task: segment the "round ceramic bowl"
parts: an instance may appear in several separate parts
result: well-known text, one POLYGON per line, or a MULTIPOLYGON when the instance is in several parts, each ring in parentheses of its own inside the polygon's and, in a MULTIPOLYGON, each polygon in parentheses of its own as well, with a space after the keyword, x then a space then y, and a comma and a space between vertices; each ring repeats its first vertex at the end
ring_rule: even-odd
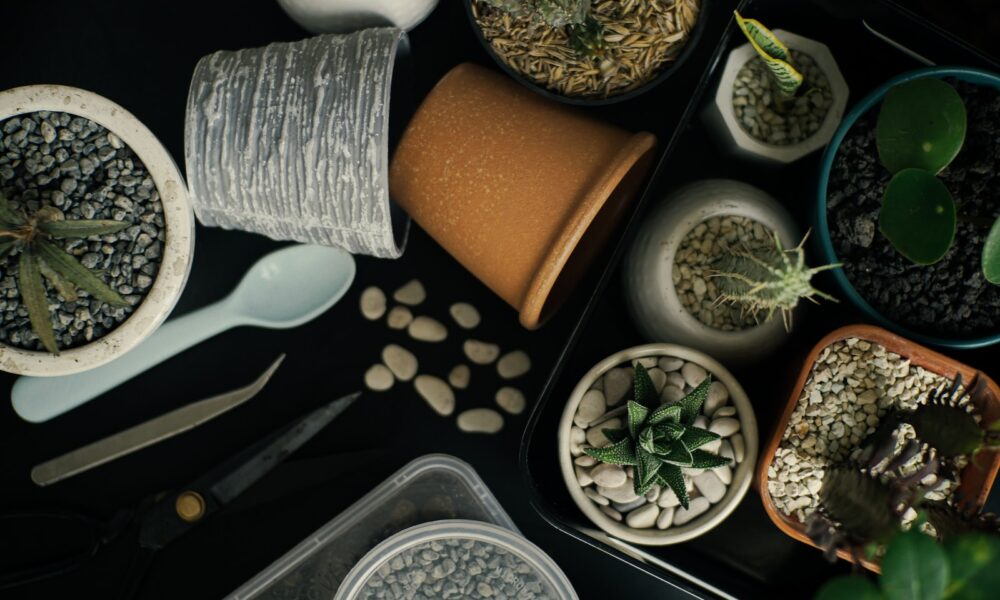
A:
MULTIPOLYGON (((825 152, 822 162, 814 218, 817 242, 823 263, 834 263, 841 262, 837 257, 830 234, 827 213, 827 201, 829 180, 834 160, 842 142, 858 119, 879 104, 889 89, 901 83, 926 77, 953 78, 980 85, 988 85, 1000 89, 1000 76, 995 73, 968 67, 933 67, 904 73, 887 81, 862 99, 845 117, 825 152)), ((949 337, 923 333, 898 324, 880 313, 864 299, 851 283, 843 269, 836 269, 831 272, 842 296, 846 298, 866 315, 879 324, 907 338, 926 344, 955 348, 970 349, 992 345, 1000 342, 1000 331, 991 334, 972 337, 949 337)))
POLYGON ((97 94, 76 88, 57 85, 33 85, 0 92, 0 121, 16 115, 40 111, 66 112, 96 122, 115 134, 131 148, 147 169, 161 198, 167 231, 166 240, 157 277, 143 300, 130 317, 105 336, 79 347, 63 350, 57 355, 0 345, 0 370, 18 374, 36 376, 59 376, 85 371, 109 362, 126 353, 146 338, 161 325, 176 304, 187 280, 193 256, 194 234, 193 214, 185 183, 177 166, 170 155, 149 129, 124 108, 97 94))
POLYGON ((347 33, 372 27, 393 26, 408 31, 420 24, 437 6, 439 0, 276 0, 282 8, 298 25, 314 34, 331 33, 347 33))
POLYGON ((752 219, 777 233, 785 247, 793 247, 800 241, 799 230, 791 216, 774 198, 756 187, 735 180, 715 179, 694 182, 676 190, 651 210, 645 218, 626 258, 623 272, 625 299, 634 323, 644 337, 651 341, 679 343, 707 353, 726 363, 745 363, 763 358, 782 343, 788 335, 781 318, 773 318, 757 326, 738 331, 726 331, 707 326, 683 306, 674 286, 672 277, 676 252, 685 237, 699 223, 716 216, 740 216, 752 219))
POLYGON ((732 374, 716 360, 701 352, 682 346, 670 344, 649 344, 622 350, 602 360, 586 373, 572 392, 562 415, 558 429, 558 460, 565 484, 574 502, 588 519, 608 534, 628 542, 642 545, 661 546, 685 542, 708 532, 724 520, 738 506, 750 487, 758 455, 758 428, 753 408, 744 390, 732 374), (729 391, 731 400, 736 409, 745 443, 745 457, 736 468, 724 497, 709 508, 707 512, 688 523, 663 530, 655 529, 635 529, 612 519, 599 510, 596 504, 586 496, 577 481, 570 447, 573 418, 584 395, 596 380, 612 369, 639 358, 664 356, 677 358, 700 365, 708 371, 714 379, 723 383, 729 391))
POLYGON ((587 106, 597 106, 614 104, 632 99, 645 93, 660 85, 680 69, 691 54, 701 38, 712 3, 704 0, 701 5, 698 19, 693 28, 686 44, 675 60, 649 81, 636 89, 617 95, 604 98, 586 98, 567 96, 553 91, 531 80, 514 69, 499 57, 483 34, 473 15, 471 7, 473 0, 464 0, 467 16, 472 29, 485 51, 504 72, 516 81, 547 98, 572 105, 587 106))

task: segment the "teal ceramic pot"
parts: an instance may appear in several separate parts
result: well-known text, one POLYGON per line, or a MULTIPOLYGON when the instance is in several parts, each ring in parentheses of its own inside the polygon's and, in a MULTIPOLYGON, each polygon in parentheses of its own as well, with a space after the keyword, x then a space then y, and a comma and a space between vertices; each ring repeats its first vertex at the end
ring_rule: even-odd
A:
MULTIPOLYGON (((826 150, 822 162, 814 219, 814 226, 823 264, 840 262, 835 252, 829 230, 827 218, 827 200, 829 179, 833 163, 843 140, 857 120, 881 102, 887 91, 897 84, 924 77, 953 78, 976 84, 993 86, 1000 89, 1000 76, 991 72, 968 67, 932 67, 904 73, 889 80, 862 99, 844 118, 826 150)), ((847 299, 875 322, 897 333, 917 342, 945 347, 967 349, 982 347, 1000 342, 1000 331, 978 337, 944 337, 917 332, 892 321, 880 313, 865 300, 853 286, 842 269, 837 269, 830 272, 839 289, 839 296, 847 299)))

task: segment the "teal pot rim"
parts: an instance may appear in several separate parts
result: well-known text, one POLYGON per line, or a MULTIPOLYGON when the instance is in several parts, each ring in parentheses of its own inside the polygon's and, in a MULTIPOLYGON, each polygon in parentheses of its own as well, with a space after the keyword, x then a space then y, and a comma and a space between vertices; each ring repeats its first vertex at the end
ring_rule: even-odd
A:
MULTIPOLYGON (((827 199, 829 179, 833 163, 842 142, 857 120, 880 102, 890 88, 901 83, 927 77, 943 78, 950 77, 976 84, 990 85, 1000 90, 1000 75, 982 69, 958 66, 940 66, 920 69, 904 73, 891 78, 859 101, 844 118, 823 155, 816 203, 815 226, 821 259, 824 264, 840 262, 835 252, 829 230, 827 216, 827 199)), ((861 296, 850 282, 842 269, 834 269, 831 273, 842 295, 869 317, 880 325, 917 342, 949 348, 970 349, 988 346, 1000 342, 1000 331, 987 335, 975 337, 945 337, 918 332, 895 322, 880 313, 861 296)))

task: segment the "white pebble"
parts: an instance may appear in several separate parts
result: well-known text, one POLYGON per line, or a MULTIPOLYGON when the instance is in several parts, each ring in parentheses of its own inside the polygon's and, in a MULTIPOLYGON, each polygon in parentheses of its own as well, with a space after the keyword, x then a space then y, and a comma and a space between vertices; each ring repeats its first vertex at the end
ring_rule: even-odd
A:
POLYGON ((731 460, 735 460, 735 456, 733 450, 730 440, 722 440, 718 453, 718 455, 731 460))
POLYGON ((697 387, 707 376, 706 370, 701 366, 691 362, 687 362, 681 369, 681 374, 687 384, 692 387, 697 387))
POLYGON ((703 410, 704 414, 711 415, 716 411, 725 405, 729 398, 729 392, 725 385, 719 381, 713 381, 709 387, 703 410))
POLYGON ((666 372, 666 386, 672 386, 682 390, 685 389, 686 385, 687 385, 682 375, 678 371, 666 372))
POLYGON ((680 526, 686 524, 707 511, 711 504, 707 498, 703 497, 698 497, 690 500, 688 508, 678 507, 675 511, 673 523, 674 526, 680 526))
POLYGON ((574 468, 577 481, 580 486, 583 487, 589 486, 594 481, 588 470, 582 467, 576 466, 574 468))
POLYGON ((653 368, 648 371, 648 374, 654 386, 654 388, 657 394, 661 393, 667 381, 667 377, 666 373, 658 368, 653 368))
POLYGON ((382 317, 386 309, 386 298, 382 290, 377 287, 372 286, 365 289, 360 296, 360 309, 362 314, 366 319, 374 321, 382 317))
POLYGON ((592 488, 588 487, 584 489, 584 494, 594 502, 600 506, 607 506, 610 504, 610 500, 602 496, 595 490, 592 488))
POLYGON ((599 506, 600 510, 606 515, 618 522, 622 521, 622 516, 620 513, 609 506, 599 506))
POLYGON ((679 506, 680 502, 676 494, 672 488, 664 487, 661 491, 659 498, 657 500, 657 505, 663 508, 679 506))
POLYGON ((659 515, 659 508, 654 504, 646 504, 629 512, 626 518, 626 524, 630 527, 638 529, 643 529, 653 527, 659 515))
POLYGON ((603 389, 606 401, 609 406, 614 406, 622 401, 632 387, 632 373, 626 368, 616 368, 607 372, 603 377, 603 389))
POLYGON ((469 384, 471 376, 471 370, 467 365, 461 364, 455 366, 450 372, 448 376, 448 380, 451 386, 458 389, 466 389, 469 384))
POLYGON ((586 439, 587 443, 594 447, 603 447, 611 443, 604 433, 603 429, 617 429, 622 427, 622 422, 618 419, 611 419, 598 426, 590 428, 586 432, 586 439))
POLYGON ((624 484, 627 480, 627 476, 624 470, 621 466, 603 463, 594 467, 590 472, 590 476, 597 485, 609 488, 615 488, 624 484))
POLYGON ((606 404, 604 396, 602 392, 598 390, 590 390, 583 395, 577 410, 576 416, 574 420, 578 425, 583 426, 587 425, 605 414, 606 408, 606 404))
POLYGON ((434 319, 424 316, 417 316, 409 325, 407 329, 410 336, 419 341, 434 342, 440 342, 447 338, 447 330, 444 325, 434 319))
POLYGON ((517 415, 522 413, 526 406, 526 399, 523 393, 518 389, 511 387, 503 387, 496 392, 495 399, 498 405, 505 411, 513 415, 517 415))
POLYGON ((392 372, 395 377, 402 381, 408 381, 416 375, 418 368, 418 362, 416 358, 410 351, 396 344, 389 344, 383 349, 382 356, 383 362, 392 372))
POLYGON ((741 463, 744 459, 745 451, 744 439, 742 434, 736 434, 732 436, 731 441, 733 448, 735 459, 737 463, 741 463))
POLYGON ((608 488, 600 486, 597 487, 597 491, 603 496, 614 502, 626 503, 634 501, 639 498, 634 492, 632 481, 627 481, 623 484, 612 488, 608 488))
POLYGON ((661 357, 658 362, 658 367, 665 372, 671 372, 679 370, 683 367, 684 363, 682 359, 670 357, 661 357))
POLYGON ((497 364, 497 370, 500 377, 504 379, 511 379, 519 377, 527 373, 531 367, 531 362, 529 356, 521 350, 517 350, 509 353, 500 358, 497 364))
POLYGON ((391 371, 385 365, 377 364, 369 368, 366 372, 364 376, 365 385, 370 389, 374 391, 384 391, 390 389, 394 383, 394 377, 391 371))
POLYGON ((741 429, 739 420, 731 417, 722 417, 712 421, 708 428, 709 431, 717 434, 723 437, 730 437, 741 429))
POLYGON ((641 358, 637 358, 632 361, 633 366, 640 364, 647 370, 657 366, 657 358, 653 357, 643 357, 641 358))
POLYGON ((707 471, 693 478, 694 484, 697 490, 713 504, 718 502, 724 497, 726 490, 726 486, 714 471, 707 471))
POLYGON ((467 358, 475 364, 482 365, 486 365, 495 361, 499 355, 500 349, 498 345, 477 340, 471 339, 464 342, 463 346, 463 350, 467 358))
POLYGON ((660 395, 660 402, 667 404, 676 402, 684 398, 685 396, 684 390, 672 385, 666 385, 660 395))
POLYGON ((477 309, 472 305, 468 303, 460 302, 451 305, 449 311, 453 319, 458 325, 464 329, 472 329, 476 327, 480 324, 481 318, 477 309))
POLYGON ((421 304, 426 298, 426 292, 421 282, 417 279, 413 279, 395 291, 393 295, 394 300, 403 304, 414 306, 421 304))
POLYGON ((736 416, 737 412, 735 407, 731 405, 727 405, 721 407, 717 410, 711 415, 714 420, 721 417, 731 417, 736 416))
POLYGON ((504 424, 503 416, 494 410, 486 408, 475 408, 464 411, 460 413, 457 419, 457 424, 460 430, 470 433, 479 433, 494 434, 501 430, 504 424))
POLYGON ((412 312, 406 306, 397 306, 389 311, 387 318, 387 325, 390 329, 399 330, 406 329, 413 320, 412 312))
POLYGON ((574 464, 578 465, 582 467, 591 467, 597 464, 597 459, 591 456, 587 455, 583 455, 574 459, 574 464))
POLYGON ((419 395, 424 398, 434 411, 443 416, 448 416, 453 413, 455 405, 455 396, 449 385, 444 381, 434 376, 428 375, 418 375, 414 381, 414 386, 419 395))
POLYGON ((657 519, 656 524, 657 528, 662 530, 668 528, 672 525, 675 509, 672 507, 662 509, 657 519))

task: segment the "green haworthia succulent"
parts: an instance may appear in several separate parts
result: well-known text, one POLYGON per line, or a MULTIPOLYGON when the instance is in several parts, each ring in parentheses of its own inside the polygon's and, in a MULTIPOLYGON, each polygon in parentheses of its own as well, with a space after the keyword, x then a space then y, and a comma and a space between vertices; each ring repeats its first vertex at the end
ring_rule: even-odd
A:
POLYGON ((796 248, 785 249, 776 234, 773 244, 758 248, 733 251, 716 262, 715 269, 711 276, 721 280, 719 301, 740 305, 748 313, 756 317, 761 313, 766 313, 764 320, 770 320, 776 311, 781 311, 786 328, 790 329, 793 310, 802 298, 815 302, 817 297, 836 302, 835 298, 813 287, 811 283, 812 277, 820 272, 839 267, 838 263, 811 268, 806 265, 804 246, 808 233, 796 248))
POLYGON ((733 11, 738 25, 760 57, 764 60, 773 76, 776 89, 787 96, 795 96, 803 84, 804 77, 791 63, 791 55, 789 50, 770 30, 754 19, 746 19, 741 16, 738 11, 733 11))
POLYGON ((51 240, 55 239, 78 238, 115 233, 128 226, 127 222, 112 220, 64 220, 62 212, 53 207, 43 207, 31 215, 14 210, 4 196, 0 193, 0 258, 18 254, 18 286, 22 302, 27 311, 32 328, 46 350, 54 354, 59 350, 54 331, 44 282, 48 281, 54 290, 67 301, 77 300, 77 289, 83 289, 95 298, 116 306, 128 306, 127 302, 101 279, 100 275, 81 265, 76 259, 51 240))
POLYGON ((653 383, 644 367, 637 363, 635 367, 633 398, 626 403, 628 420, 626 428, 601 430, 612 444, 601 448, 586 448, 585 453, 604 463, 634 467, 633 488, 635 493, 640 496, 646 493, 654 484, 671 488, 684 508, 688 507, 689 501, 681 467, 709 469, 729 464, 731 460, 700 449, 705 445, 720 439, 719 435, 693 425, 706 398, 711 381, 710 375, 689 394, 677 402, 661 405, 653 383))

